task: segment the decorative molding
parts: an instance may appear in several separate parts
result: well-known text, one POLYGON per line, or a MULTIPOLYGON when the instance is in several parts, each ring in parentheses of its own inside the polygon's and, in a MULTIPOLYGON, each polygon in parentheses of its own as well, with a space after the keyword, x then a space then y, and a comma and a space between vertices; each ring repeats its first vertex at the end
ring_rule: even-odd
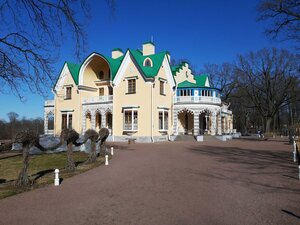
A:
POLYGON ((96 88, 91 87, 82 85, 78 85, 78 90, 82 91, 97 92, 98 89, 96 88))

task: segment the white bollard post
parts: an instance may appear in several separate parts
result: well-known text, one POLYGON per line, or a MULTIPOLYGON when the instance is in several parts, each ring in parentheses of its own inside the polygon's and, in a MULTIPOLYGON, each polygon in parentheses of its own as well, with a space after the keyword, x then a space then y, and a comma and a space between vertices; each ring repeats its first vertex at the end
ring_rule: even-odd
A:
POLYGON ((299 170, 299 181, 300 179, 300 165, 298 166, 299 170))
POLYGON ((54 186, 59 186, 59 169, 55 169, 54 174, 55 172, 54 186))
POLYGON ((111 147, 111 155, 114 155, 114 149, 115 148, 111 147))
POLYGON ((108 159, 108 155, 105 155, 105 165, 109 165, 108 159))
POLYGON ((296 161, 296 150, 297 146, 295 141, 294 140, 293 147, 293 159, 295 163, 296 161))

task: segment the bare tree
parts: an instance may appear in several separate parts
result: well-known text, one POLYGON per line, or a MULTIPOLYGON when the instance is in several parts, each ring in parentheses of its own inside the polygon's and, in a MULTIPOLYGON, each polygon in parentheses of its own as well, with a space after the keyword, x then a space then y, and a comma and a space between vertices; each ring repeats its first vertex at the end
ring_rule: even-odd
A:
POLYGON ((79 134, 73 129, 65 129, 63 130, 62 131, 60 136, 61 142, 61 144, 64 140, 67 144, 67 152, 66 169, 67 171, 71 171, 71 172, 75 170, 75 165, 73 157, 73 144, 76 146, 78 146, 82 144, 83 143, 77 143, 77 139, 79 138, 79 134))
POLYGON ((29 165, 30 153, 30 147, 35 146, 39 148, 41 148, 40 144, 39 143, 39 136, 33 132, 28 130, 24 131, 23 131, 16 134, 15 138, 15 142, 17 143, 21 143, 22 145, 23 162, 23 166, 20 172, 17 180, 16 183, 17 186, 27 186, 31 184, 31 182, 27 174, 27 170, 29 165))
POLYGON ((235 74, 235 67, 233 64, 229 63, 223 63, 222 65, 212 64, 206 64, 204 65, 204 69, 201 73, 207 74, 209 77, 211 86, 220 89, 220 90, 222 94, 222 99, 223 101, 227 101, 230 95, 237 85, 235 74))
POLYGON ((256 52, 251 52, 244 56, 239 55, 236 67, 236 75, 240 86, 243 90, 244 96, 248 101, 249 107, 255 107, 258 113, 260 114, 264 121, 263 121, 265 132, 270 132, 270 127, 275 115, 276 115, 281 108, 289 104, 294 98, 291 94, 290 90, 292 90, 296 84, 299 77, 299 56, 294 55, 285 50, 279 50, 274 48, 272 49, 263 49, 256 52))
POLYGON ((89 139, 91 140, 91 151, 89 157, 87 161, 87 163, 93 163, 95 162, 97 157, 96 148, 96 142, 99 136, 97 132, 96 131, 92 129, 88 129, 85 133, 85 135, 84 135, 86 140, 89 139))
POLYGON ((107 152, 106 151, 106 141, 109 135, 109 130, 106 128, 101 128, 99 132, 99 137, 97 141, 97 142, 100 141, 100 154, 103 153, 107 152))
MULTIPOLYGON (((0 2, 0 85, 1 87, 0 92, 5 93, 15 93, 21 100, 25 100, 22 94, 26 88, 26 84, 30 91, 45 95, 50 85, 53 86, 54 74, 53 64, 57 59, 59 48, 70 38, 75 39, 75 53, 79 59, 86 43, 86 37, 84 30, 83 18, 87 18, 90 13, 89 6, 86 0, 5 0, 0 2)), ((109 7, 113 9, 115 8, 114 0, 107 0, 109 7)))
POLYGON ((272 22, 272 25, 266 29, 266 33, 273 38, 278 38, 284 40, 293 40, 299 43, 300 41, 300 0, 261 0, 258 6, 258 10, 260 14, 259 19, 262 20, 267 20, 272 22))

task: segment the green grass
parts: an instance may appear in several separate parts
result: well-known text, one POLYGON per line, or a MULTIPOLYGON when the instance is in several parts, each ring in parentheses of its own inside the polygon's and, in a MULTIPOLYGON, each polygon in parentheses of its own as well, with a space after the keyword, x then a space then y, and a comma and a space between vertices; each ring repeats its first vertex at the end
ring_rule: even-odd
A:
POLYGON ((43 186, 47 184, 53 183, 54 177, 54 171, 56 168, 60 169, 60 178, 64 179, 86 171, 93 168, 98 166, 104 163, 104 157, 98 157, 96 163, 92 164, 87 164, 83 163, 88 159, 88 154, 81 152, 73 152, 74 161, 77 166, 75 172, 68 172, 64 169, 66 161, 66 153, 64 152, 62 153, 45 154, 39 155, 31 156, 29 161, 28 174, 33 182, 34 181, 32 186, 24 188, 18 188, 14 186, 14 183, 17 178, 20 171, 22 167, 22 155, 11 156, 6 158, 0 158, 0 199, 22 192, 26 191, 43 186))

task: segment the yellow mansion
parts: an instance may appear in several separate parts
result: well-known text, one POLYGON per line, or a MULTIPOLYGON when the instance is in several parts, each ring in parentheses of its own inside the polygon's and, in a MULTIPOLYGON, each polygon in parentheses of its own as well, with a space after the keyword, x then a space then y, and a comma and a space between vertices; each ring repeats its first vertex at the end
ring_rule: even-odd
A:
POLYGON ((182 134, 198 136, 203 134, 214 135, 219 135, 232 132, 232 112, 228 109, 228 105, 221 102, 219 89, 211 87, 207 75, 193 75, 188 64, 184 62, 175 66, 170 66, 170 54, 166 52, 155 53, 155 45, 151 42, 143 43, 142 50, 135 50, 129 49, 124 52, 120 49, 113 49, 110 57, 95 52, 89 55, 81 64, 65 63, 53 89, 54 99, 46 101, 44 106, 45 134, 59 135, 63 128, 74 128, 78 133, 83 133, 90 128, 98 130, 102 127, 107 127, 110 131, 110 140, 117 141, 124 141, 131 137, 141 142, 148 142, 165 141, 177 135, 182 134))

